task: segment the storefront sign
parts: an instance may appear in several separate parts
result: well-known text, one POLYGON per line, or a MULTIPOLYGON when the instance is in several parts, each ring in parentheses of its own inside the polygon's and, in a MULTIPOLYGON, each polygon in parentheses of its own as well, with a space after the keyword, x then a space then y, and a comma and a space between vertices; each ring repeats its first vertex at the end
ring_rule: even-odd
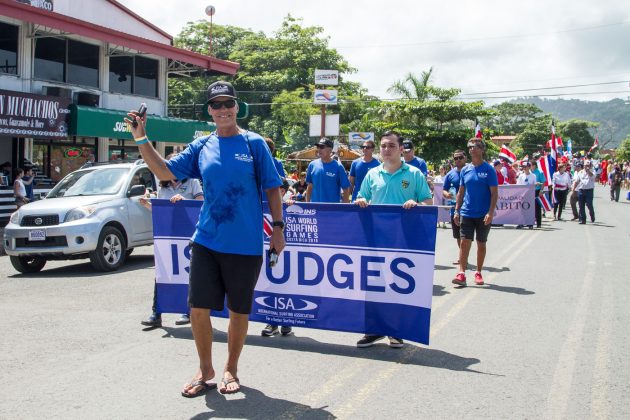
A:
POLYGON ((79 148, 68 148, 64 150, 64 156, 67 158, 76 158, 82 156, 83 151, 79 148))
POLYGON ((0 134, 15 136, 39 138, 67 138, 68 125, 67 121, 71 99, 65 98, 37 95, 28 93, 0 90, 0 134))
POLYGON ((30 5, 34 7, 53 12, 54 8, 53 0, 15 0, 18 2, 24 4, 30 5))
POLYGON ((351 132, 348 134, 349 144, 352 145, 360 146, 366 141, 374 141, 375 136, 373 132, 351 132))
MULTIPOLYGON (((112 110, 85 106, 71 105, 70 135, 85 137, 103 137, 107 138, 131 140, 132 136, 124 119, 127 115, 125 111, 112 110)), ((215 124, 201 121, 161 117, 153 115, 147 115, 147 131, 150 140, 178 143, 189 143, 198 137, 210 134, 215 128, 215 124)))

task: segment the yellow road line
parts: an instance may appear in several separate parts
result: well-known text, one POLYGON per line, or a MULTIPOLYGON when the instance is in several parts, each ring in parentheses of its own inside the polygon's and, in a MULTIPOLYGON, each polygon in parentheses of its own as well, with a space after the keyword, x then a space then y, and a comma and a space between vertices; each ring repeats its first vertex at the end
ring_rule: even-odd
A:
MULTIPOLYGON (((587 318, 596 265, 594 261, 588 261, 586 270, 580 293, 572 320, 569 326, 568 334, 561 348, 552 383, 549 392, 547 401, 545 418, 566 418, 566 413, 568 405, 572 386, 576 360, 578 351, 582 344, 582 338, 587 318)), ((586 228, 587 247, 588 249, 586 255, 591 256, 596 254, 593 245, 590 230, 586 228)))
MULTIPOLYGON (((382 388, 383 384, 391 379, 413 356, 413 355, 422 348, 414 346, 407 345, 404 353, 397 363, 392 363, 392 365, 378 374, 375 378, 371 378, 364 386, 354 392, 351 397, 343 406, 333 411, 338 418, 350 418, 355 411, 362 405, 367 398, 378 390, 382 388)), ((435 336, 454 318, 459 314, 470 301, 479 293, 481 289, 469 289, 467 295, 456 305, 450 309, 443 319, 431 328, 431 335, 435 336)), ((537 231, 526 240, 522 242, 517 242, 519 249, 515 252, 511 252, 512 247, 503 248, 501 256, 496 259, 503 262, 503 264, 508 265, 514 260, 540 235, 541 231, 537 231)), ((487 278, 494 281, 497 273, 491 273, 487 278)))

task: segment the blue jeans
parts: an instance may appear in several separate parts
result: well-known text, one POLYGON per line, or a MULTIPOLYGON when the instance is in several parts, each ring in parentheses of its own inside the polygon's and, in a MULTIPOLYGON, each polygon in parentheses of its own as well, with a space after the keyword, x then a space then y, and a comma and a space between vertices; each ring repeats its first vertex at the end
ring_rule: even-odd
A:
POLYGON ((596 221, 595 220, 595 214, 593 206, 593 189, 582 189, 578 191, 579 215, 580 222, 586 223, 586 214, 585 207, 588 207, 590 217, 592 222, 596 221))

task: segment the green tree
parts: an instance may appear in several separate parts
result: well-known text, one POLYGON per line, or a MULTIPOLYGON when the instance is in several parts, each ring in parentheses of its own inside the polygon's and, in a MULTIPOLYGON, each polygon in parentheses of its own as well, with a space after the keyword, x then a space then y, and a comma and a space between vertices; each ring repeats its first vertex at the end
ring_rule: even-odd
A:
POLYGON ((616 151, 615 158, 616 161, 625 161, 630 160, 630 135, 628 135, 625 140, 624 140, 616 151))
POLYGON ((594 144, 594 138, 590 131, 592 129, 599 126, 599 123, 576 119, 574 119, 557 123, 557 130, 563 139, 571 138, 573 150, 575 152, 582 150, 587 150, 594 144))
POLYGON ((521 133, 524 129, 527 123, 543 111, 535 105, 520 103, 505 102, 493 106, 489 109, 493 112, 487 117, 480 120, 483 127, 487 127, 493 134, 500 135, 516 135, 521 133))
MULTIPOLYGON (((535 152, 542 152, 546 146, 546 142, 550 139, 551 133, 552 116, 548 113, 543 115, 534 117, 526 124, 522 132, 518 134, 514 142, 516 147, 522 150, 523 155, 529 155, 530 159, 535 152)), ((522 156, 516 155, 520 158, 522 156)))

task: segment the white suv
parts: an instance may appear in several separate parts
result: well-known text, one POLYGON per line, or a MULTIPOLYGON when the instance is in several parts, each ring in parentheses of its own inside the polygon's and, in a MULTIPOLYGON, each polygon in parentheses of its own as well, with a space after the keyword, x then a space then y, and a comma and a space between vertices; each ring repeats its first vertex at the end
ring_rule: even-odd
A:
POLYGON ((15 269, 23 273, 39 272, 49 259, 72 259, 89 257, 94 268, 100 271, 116 271, 136 246, 152 245, 153 239, 151 212, 138 201, 146 192, 156 190, 156 179, 142 160, 134 163, 115 163, 82 168, 67 175, 52 189, 45 199, 27 204, 11 215, 10 221, 4 232, 4 247, 15 269))

